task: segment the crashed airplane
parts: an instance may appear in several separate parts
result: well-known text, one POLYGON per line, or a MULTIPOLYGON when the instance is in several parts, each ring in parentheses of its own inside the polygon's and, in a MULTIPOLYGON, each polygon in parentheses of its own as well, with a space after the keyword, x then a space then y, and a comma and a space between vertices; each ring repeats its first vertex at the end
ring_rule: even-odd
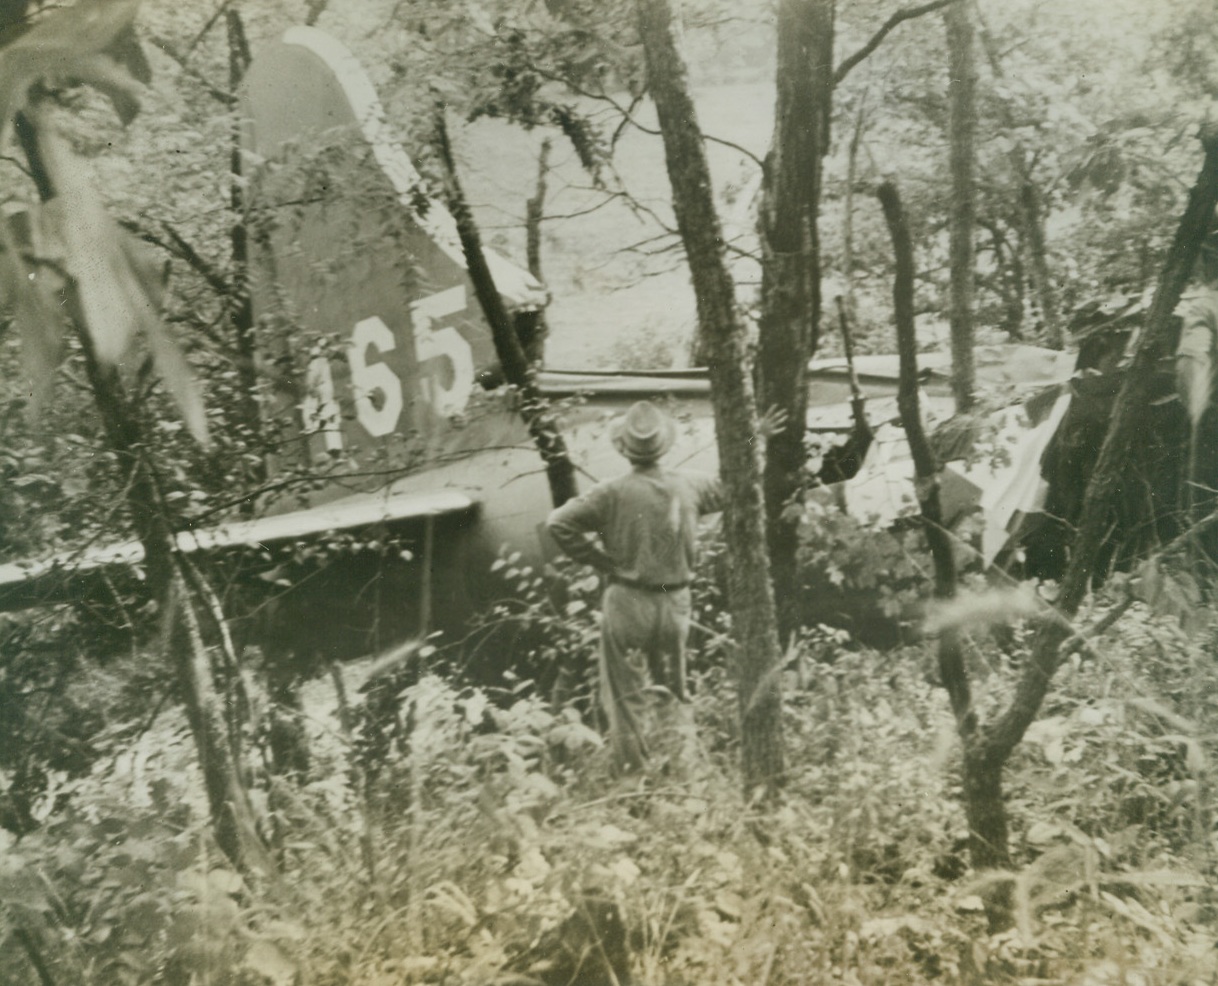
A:
MULTIPOLYGON (((479 384, 495 377, 496 360, 488 327, 480 315, 450 214, 422 193, 419 175, 404 150, 390 139, 373 87, 352 55, 315 28, 296 28, 258 54, 247 74, 243 95, 247 160, 252 163, 253 297, 279 396, 270 412, 286 422, 293 439, 274 467, 325 477, 263 516, 179 531, 179 550, 263 578, 301 543, 350 532, 369 539, 392 535, 409 550, 335 560, 291 590, 275 588, 289 608, 263 646, 338 657, 376 650, 403 636, 456 623, 500 590, 489 571, 505 544, 535 560, 545 556, 539 528, 551 504, 544 470, 508 393, 479 384), (342 456, 368 466, 363 477, 326 468, 342 456), (316 182, 343 189, 323 197, 316 182)), ((1006 542, 1008 524, 1042 497, 1036 463, 1063 409, 1059 401, 1033 423, 1022 402, 1070 378, 1074 357, 1028 345, 981 347, 977 359, 979 388, 1004 397, 1002 453, 970 468, 951 466, 944 486, 948 510, 985 509, 984 554, 992 559, 1006 542)), ((641 397, 667 402, 681 426, 671 463, 711 471, 717 468, 707 376, 704 371, 600 372, 549 370, 539 375, 542 394, 563 404, 562 427, 582 481, 597 481, 623 468, 607 437, 609 420, 641 397)), ((833 500, 856 516, 886 525, 913 505, 912 469, 896 414, 897 359, 861 356, 853 366, 877 434, 860 471, 833 491, 833 500)), ((132 542, 0 565, 0 611, 74 600, 87 591, 90 579, 140 564, 143 548, 132 542)), ((851 433, 851 373, 843 360, 821 360, 810 365, 807 429, 830 444, 851 433)), ((547 292, 532 276, 492 253, 490 264, 499 291, 517 316, 543 310, 547 292)), ((925 406, 932 420, 952 414, 945 355, 924 356, 925 406)))

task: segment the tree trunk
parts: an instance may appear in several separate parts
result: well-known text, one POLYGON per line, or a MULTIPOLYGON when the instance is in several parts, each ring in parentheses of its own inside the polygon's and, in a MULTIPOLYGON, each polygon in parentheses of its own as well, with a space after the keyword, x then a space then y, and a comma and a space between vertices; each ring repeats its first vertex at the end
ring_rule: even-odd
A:
MULTIPOLYGON (((1011 754, 1037 716, 1050 685, 1069 648, 1063 646, 1072 636, 1070 625, 1088 591, 1095 565, 1111 525, 1117 497, 1149 403, 1154 399, 1155 364, 1173 354, 1174 312, 1192 271, 1218 202, 1218 130, 1207 129, 1202 135, 1205 158, 1158 283, 1139 344, 1115 402, 1102 448, 1088 483, 1066 569, 1062 577, 1054 614, 1040 625, 1011 702, 995 721, 980 727, 965 720, 960 731, 964 745, 964 786, 970 829, 970 851, 975 867, 1003 867, 1009 859, 1006 810, 1002 795, 1002 772, 1011 754)), ((1005 903, 991 900, 991 922, 1003 916, 1005 903)))
POLYGON ((858 154, 866 122, 865 106, 860 106, 856 117, 847 155, 847 173, 844 197, 844 211, 842 227, 842 263, 845 286, 844 294, 846 309, 845 318, 854 319, 858 313, 854 285, 855 251, 855 188, 858 172, 858 154))
MULTIPOLYGON (((951 538, 943 523, 939 482, 941 472, 924 429, 919 408, 913 281, 914 261, 910 234, 896 186, 888 181, 877 190, 893 243, 895 259, 894 306, 899 358, 898 406, 914 464, 921 519, 933 560, 935 598, 942 600, 956 596, 958 575, 951 538)), ((948 695, 963 750, 963 798, 969 833, 970 858, 976 870, 1005 868, 1010 864, 1007 852, 1007 823, 1002 791, 1002 761, 982 743, 971 698, 971 686, 958 629, 945 627, 940 633, 937 648, 940 683, 948 695)), ((987 913, 994 931, 1008 926, 1010 921, 1009 884, 996 882, 985 896, 987 913)))
MULTIPOLYGON (((229 743, 223 711, 216 696, 210 659, 202 643, 197 620, 174 559, 174 539, 147 451, 147 441, 140 411, 127 394, 118 370, 99 361, 74 288, 70 284, 65 293, 70 322, 81 345, 87 374, 109 446, 130 470, 124 496, 134 529, 144 551, 145 583, 166 619, 166 645, 184 697, 207 793, 214 832, 222 850, 237 868, 266 865, 265 849, 255 831, 247 794, 229 743)), ((47 202, 56 195, 54 180, 45 165, 35 125, 24 116, 17 131, 41 197, 47 202)))
MULTIPOLYGON (((1008 821, 1003 786, 1003 770, 1006 757, 1000 756, 975 732, 961 734, 963 748, 962 767, 962 783, 965 811, 969 834, 969 854, 971 863, 975 871, 1005 871, 1010 869, 1008 821)), ((1013 924, 1012 898, 1014 885, 1008 879, 986 883, 981 893, 991 933, 1003 931, 1013 924)))
POLYGON ((214 669, 202 638, 193 602, 183 584, 174 555, 173 536, 166 519, 155 477, 147 459, 139 410, 128 401, 117 372, 101 365, 94 355, 89 336, 79 319, 74 317, 95 399, 105 427, 110 447, 132 466, 125 499, 145 556, 146 584, 166 622, 165 645, 184 701, 206 789, 213 829, 218 845, 237 869, 260 868, 269 873, 271 864, 255 826, 250 801, 239 770, 237 753, 230 745, 225 713, 214 684, 214 669))
MULTIPOLYGON (((896 186, 888 181, 877 190, 893 242, 895 259, 894 306, 899 362, 898 407, 914 464, 922 523, 932 556, 935 576, 934 591, 937 599, 951 599, 957 591, 957 570, 951 536, 944 525, 940 496, 940 469, 922 424, 919 401, 913 288, 914 266, 911 238, 896 186)), ((962 736, 970 734, 975 726, 969 682, 958 635, 953 632, 944 632, 939 639, 939 658, 941 683, 949 695, 953 712, 962 736)))
POLYGON ((759 322, 758 363, 762 407, 778 406, 787 412, 789 427, 769 440, 763 471, 770 566, 781 636, 786 639, 798 625, 797 517, 789 517, 785 508, 803 492, 806 474, 805 423, 807 410, 806 367, 817 345, 821 310, 818 216, 822 179, 822 160, 828 148, 833 79, 832 69, 834 0, 782 0, 778 7, 777 94, 774 137, 766 163, 759 222, 762 257, 761 313, 759 322))
POLYGON ((214 673, 208 651, 204 644, 193 601, 183 579, 175 572, 170 586, 165 609, 167 627, 166 646, 176 669, 204 778, 217 845, 240 871, 259 870, 266 873, 273 872, 274 864, 258 832, 250 800, 229 745, 223 703, 214 683, 214 673))
MULTIPOLYGON (((544 214, 551 143, 547 137, 541 143, 538 160, 538 172, 535 193, 526 203, 526 254, 528 270, 539 282, 543 282, 541 252, 542 245, 541 224, 544 214)), ((516 324, 527 361, 534 366, 544 366, 546 340, 548 336, 548 327, 544 311, 538 311, 532 321, 527 334, 520 332, 521 325, 516 324)))
MULTIPOLYGON (((258 377, 256 361, 256 344, 252 298, 249 280, 249 247, 246 221, 240 120, 233 127, 230 155, 230 206, 232 214, 230 240, 232 294, 227 300, 237 358, 236 369, 240 388, 238 415, 239 426, 247 431, 249 440, 256 444, 262 432, 261 414, 258 398, 258 377)), ((225 13, 229 52, 229 87, 231 92, 237 92, 250 61, 250 54, 241 16, 238 10, 230 8, 225 13)), ((265 464, 251 478, 256 482, 265 478, 265 464)))
POLYGON ((699 328, 707 350, 721 475, 725 493, 725 541, 730 560, 728 587, 737 659, 743 778, 746 790, 774 791, 784 772, 781 714, 781 658, 775 620, 774 600, 768 575, 761 465, 757 444, 757 416, 743 327, 737 315, 733 285, 726 265, 720 225, 713 204, 710 177, 694 105, 689 93, 685 65, 675 43, 669 0, 635 0, 650 89, 657 108, 677 222, 686 251, 697 301, 699 328))
POLYGON ((111 448, 132 466, 126 492, 127 507, 145 554, 146 584, 166 622, 164 641, 185 705, 208 798, 213 829, 218 845, 237 869, 260 868, 269 873, 271 863, 255 827, 247 790, 239 773, 237 752, 230 746, 225 714, 214 684, 214 668, 204 645, 192 601, 176 568, 173 540, 145 448, 139 409, 131 406, 116 370, 102 365, 94 355, 89 335, 79 317, 73 319, 85 358, 87 372, 111 448))
POLYGON ((1061 350, 1065 344, 1064 333, 1058 308, 1057 295, 1049 268, 1040 193, 1029 177, 1021 182, 1019 194, 1020 210, 1024 232, 1024 242, 1028 245, 1031 274, 1044 326, 1046 346, 1061 350))
MULTIPOLYGON (((1046 344, 1052 348, 1061 349, 1064 345, 1064 333, 1056 293, 1048 263, 1042 204, 1039 191, 1034 183, 1026 149, 1021 141, 1016 138, 1008 156, 1018 186, 1021 244, 1029 250, 1030 277, 1041 312, 1046 344)), ((997 48, 983 18, 978 12, 979 37, 988 62, 996 79, 1004 80, 1005 73, 997 48)), ((1009 103, 1001 102, 1001 119, 1008 128, 1014 129, 1016 122, 1009 103)))
POLYGON ((989 233, 994 256, 999 293, 1002 301, 1003 327, 1011 341, 1016 342, 1023 340, 1023 307, 1024 301, 1023 272, 1018 250, 1010 243, 998 221, 979 218, 977 223, 989 233))
POLYGON ((484 254, 480 236, 458 177, 448 135, 443 106, 436 108, 436 145, 446 172, 445 176, 447 204, 454 217, 474 289, 485 317, 490 326, 498 360, 505 380, 519 391, 521 414, 545 464, 553 504, 556 508, 579 494, 576 475, 555 415, 537 389, 534 368, 525 352, 513 321, 495 284, 484 254))
POLYGON ((78 317, 73 319, 82 348, 95 400, 105 427, 110 447, 132 466, 126 492, 127 507, 145 554, 146 584, 166 622, 164 641, 185 705, 206 789, 214 834, 220 848, 237 869, 260 868, 268 872, 271 864, 255 826, 247 792, 239 772, 237 754, 230 745, 224 709, 214 687, 214 674, 209 653, 204 645, 192 601, 177 570, 172 536, 145 448, 139 410, 130 404, 116 370, 102 365, 94 355, 89 334, 78 317))
POLYGON ((976 402, 975 337, 973 313, 975 272, 973 235, 976 195, 974 175, 977 119, 975 94, 977 78, 974 53, 974 29, 966 3, 953 3, 944 10, 949 56, 949 126, 951 189, 949 222, 950 240, 950 334, 953 369, 952 383, 957 413, 965 413, 972 409, 976 402))
POLYGON ((1002 781, 1003 760, 995 760, 981 744, 965 740, 964 748, 963 773, 964 801, 969 830, 969 848, 972 865, 976 870, 1008 868, 1010 864, 1008 845, 1008 827, 1002 781))
MULTIPOLYGON (((250 279, 249 234, 242 150, 242 120, 236 119, 232 128, 230 155, 230 225, 231 293, 227 300, 236 353, 236 368, 239 385, 237 424, 261 457, 262 420, 258 398, 257 343, 250 279)), ((300 721, 299 673, 291 665, 291 656, 271 653, 268 645, 264 649, 264 679, 270 706, 267 712, 271 770, 303 781, 311 761, 307 735, 300 721)), ((237 93, 252 58, 239 9, 224 10, 228 44, 230 93, 237 93)), ((267 462, 262 458, 250 471, 248 478, 256 483, 266 478, 267 462)), ((255 505, 252 498, 241 503, 242 512, 251 516, 255 505)), ((209 720, 201 708, 197 717, 202 724, 209 720)))
MULTIPOLYGON (((895 258, 894 305, 900 365, 898 405, 914 463, 922 522, 932 555, 935 577, 934 594, 937 599, 948 599, 956 595, 958 576, 950 533, 944 528, 939 491, 940 470, 922 425, 918 400, 916 343, 913 310, 913 258, 911 241, 897 190, 890 182, 877 190, 893 241, 895 258)), ((1004 760, 984 742, 972 704, 970 683, 958 630, 946 627, 940 634, 938 648, 940 683, 947 693, 963 749, 963 797, 969 832, 970 856, 975 869, 1008 867, 1007 823, 1002 792, 1002 768, 1004 760)), ((1006 889, 988 896, 987 910, 995 927, 1005 926, 1010 919, 1006 889)))

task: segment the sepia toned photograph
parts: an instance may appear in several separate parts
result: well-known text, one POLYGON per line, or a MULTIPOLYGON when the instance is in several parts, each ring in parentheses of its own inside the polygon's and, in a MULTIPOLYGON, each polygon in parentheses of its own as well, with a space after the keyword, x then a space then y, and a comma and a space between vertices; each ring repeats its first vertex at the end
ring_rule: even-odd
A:
POLYGON ((0 986, 1215 986, 1218 974, 1218 10, 1203 0, 107 0, 0 0, 0 986))

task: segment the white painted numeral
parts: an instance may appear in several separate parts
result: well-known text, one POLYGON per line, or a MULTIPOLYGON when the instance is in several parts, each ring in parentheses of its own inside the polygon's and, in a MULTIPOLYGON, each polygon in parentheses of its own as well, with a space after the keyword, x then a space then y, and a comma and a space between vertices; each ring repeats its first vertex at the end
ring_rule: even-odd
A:
MULTIPOLYGON (((473 352, 456 327, 436 325, 443 318, 466 310, 465 286, 458 286, 413 302, 411 309, 417 361, 420 366, 420 384, 424 397, 437 413, 446 416, 459 414, 466 407, 474 380, 473 352), (450 370, 446 373, 433 361, 447 359, 450 370)), ((381 318, 375 316, 358 321, 353 329, 348 348, 348 363, 357 420, 371 437, 381 437, 396 431, 404 406, 402 381, 387 364, 374 358, 396 349, 395 336, 381 318)), ((301 406, 306 434, 322 434, 327 450, 338 451, 344 447, 340 413, 329 359, 317 355, 308 364, 306 380, 307 394, 301 406)))
POLYGON ((348 358, 357 419, 370 435, 380 437, 395 431, 404 406, 401 383, 397 375, 383 362, 368 363, 367 352, 370 347, 379 355, 391 351, 397 346, 393 333, 379 317, 373 316, 357 323, 353 329, 348 358), (379 393, 380 398, 374 402, 373 395, 379 393))
POLYGON ((322 355, 309 360, 306 377, 306 396, 301 406, 305 434, 322 433, 327 451, 341 451, 344 446, 341 424, 341 413, 336 397, 330 362, 322 355))
POLYGON ((417 359, 420 365, 420 383, 425 397, 437 413, 448 417, 461 413, 467 404, 474 381, 474 370, 472 349, 456 328, 451 326, 436 328, 435 324, 442 318, 464 311, 466 307, 465 286, 458 286, 419 300, 411 305, 411 309, 417 359), (443 385, 441 376, 434 367, 424 370, 424 364, 438 359, 447 359, 451 367, 451 383, 447 386, 443 385))

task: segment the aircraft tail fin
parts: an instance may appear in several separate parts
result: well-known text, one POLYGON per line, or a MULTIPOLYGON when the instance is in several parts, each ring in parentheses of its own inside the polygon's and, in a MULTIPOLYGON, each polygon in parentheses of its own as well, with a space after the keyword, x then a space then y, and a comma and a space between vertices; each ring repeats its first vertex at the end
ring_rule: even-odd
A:
MULTIPOLYGON (((471 285, 453 218, 443 204, 430 197, 409 155, 389 135, 384 113, 367 75, 343 45, 317 29, 300 27, 260 50, 247 72, 241 96, 247 157, 253 164, 250 191, 254 252, 250 288, 269 360, 284 370, 278 413, 297 414, 314 462, 339 453, 371 451, 399 465, 416 455, 418 441, 440 445, 451 421, 464 413, 478 379, 498 366, 493 343, 471 285)), ((548 292, 531 274, 490 250, 486 255, 498 289, 512 311, 538 311, 548 303, 548 292)))

